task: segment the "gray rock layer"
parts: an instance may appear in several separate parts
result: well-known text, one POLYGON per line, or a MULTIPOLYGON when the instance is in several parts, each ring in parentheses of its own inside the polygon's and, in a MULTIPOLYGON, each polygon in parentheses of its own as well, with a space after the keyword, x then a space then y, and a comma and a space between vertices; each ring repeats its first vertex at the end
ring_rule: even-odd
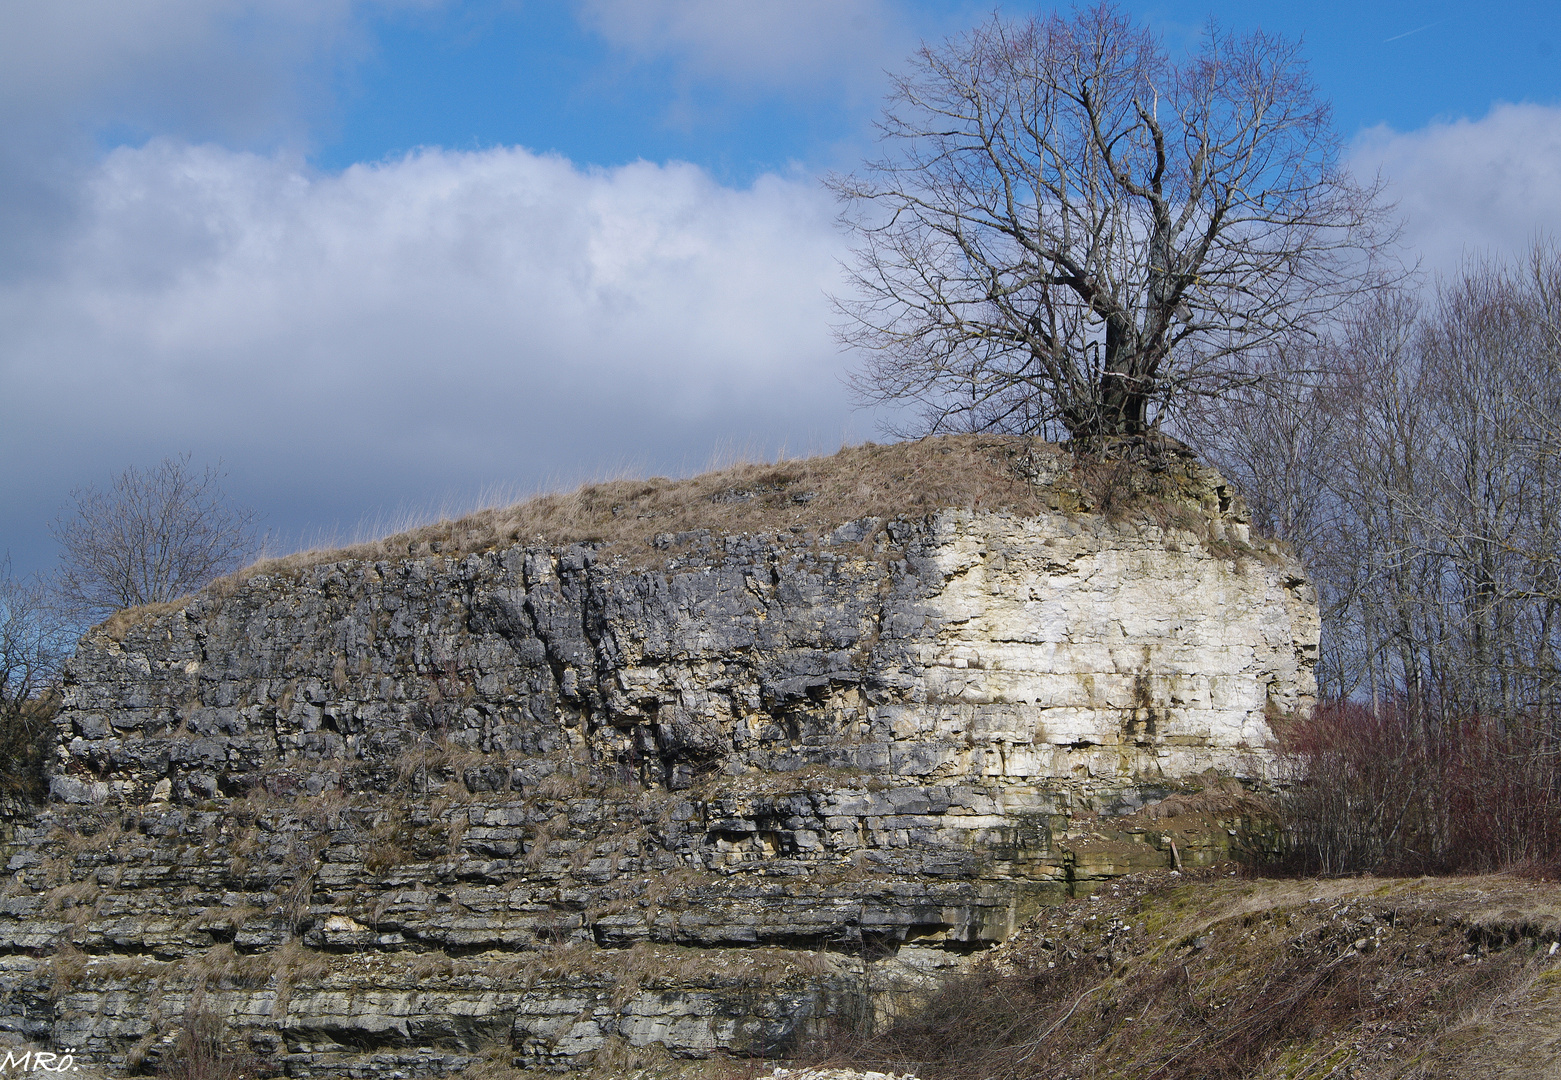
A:
MULTIPOLYGON (((310 567, 296 579, 260 577, 84 639, 69 673, 51 810, 13 826, 0 919, 0 1028, 120 1067, 187 1052, 190 1033, 216 1021, 226 1043, 298 1076, 442 1075, 483 1058, 552 1066, 645 1053, 776 1053, 832 1023, 880 1023, 963 955, 1004 938, 1036 906, 1138 865, 1164 865, 1158 835, 1100 844, 1100 820, 1157 800, 1209 768, 1260 785, 1272 771, 1270 718, 1309 707, 1318 628, 1315 600, 1298 567, 1277 551, 1248 548, 1211 498, 1205 537, 1084 515, 1025 518, 947 510, 918 521, 856 521, 825 537, 668 535, 655 570, 604 562, 590 546, 310 567)), ((1242 823, 1223 822, 1180 859, 1218 858, 1242 823)))

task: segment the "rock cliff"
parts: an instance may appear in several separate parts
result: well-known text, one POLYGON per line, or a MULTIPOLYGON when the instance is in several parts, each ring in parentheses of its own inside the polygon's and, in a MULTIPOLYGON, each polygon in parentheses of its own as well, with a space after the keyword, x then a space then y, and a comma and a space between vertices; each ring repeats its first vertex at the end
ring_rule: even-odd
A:
POLYGON ((123 615, 86 635, 70 668, 49 809, 10 824, 0 930, 0 1030, 113 1065, 150 1068, 188 1051, 193 1031, 220 1031, 224 1046, 294 1076, 442 1075, 485 1060, 530 1067, 626 1060, 638 1052, 778 1054, 824 1024, 879 1022, 966 954, 1002 940, 1038 906, 1135 867, 1214 859, 1245 837, 1239 798, 1191 828, 1173 818, 1114 830, 1112 820, 1221 776, 1259 787, 1272 771, 1270 719, 1309 708, 1319 619, 1301 568, 1273 545, 1249 543, 1239 505, 1216 475, 1183 458, 1086 477, 1050 448, 1017 440, 963 439, 843 452, 823 471, 693 487, 692 509, 737 507, 735 520, 638 513, 633 491, 603 504, 608 537, 407 541, 399 549, 266 567, 167 608, 123 615), (1002 480, 900 515, 883 512, 863 486, 870 463, 915 486, 919 468, 962 463, 1002 480), (612 518, 683 527, 615 543, 612 518), (1110 512, 1125 482, 1141 512, 1110 512))

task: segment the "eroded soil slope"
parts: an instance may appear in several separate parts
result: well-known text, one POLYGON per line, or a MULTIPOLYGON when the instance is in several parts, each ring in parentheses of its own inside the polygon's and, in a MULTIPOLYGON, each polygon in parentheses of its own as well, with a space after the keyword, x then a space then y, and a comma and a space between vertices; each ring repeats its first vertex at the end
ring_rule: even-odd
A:
POLYGON ((871 1038, 841 1038, 828 1055, 833 1062, 919 1075, 924 1080, 971 1077, 1299 1078, 1561 1077, 1561 885, 1502 876, 1450 879, 1251 880, 1226 867, 1183 874, 1160 872, 1126 878, 1094 895, 1051 908, 986 957, 974 975, 947 988, 926 1010, 871 1038))

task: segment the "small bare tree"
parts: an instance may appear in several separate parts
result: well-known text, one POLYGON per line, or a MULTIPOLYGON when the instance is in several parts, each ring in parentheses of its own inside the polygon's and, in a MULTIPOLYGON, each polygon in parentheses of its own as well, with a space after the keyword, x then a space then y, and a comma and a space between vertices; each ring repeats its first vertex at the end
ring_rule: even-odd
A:
POLYGON ((852 382, 864 403, 918 403, 927 429, 988 429, 1038 433, 1060 427, 1075 437, 1132 435, 1153 426, 1162 410, 1190 394, 1217 394, 1253 380, 1242 354, 1302 332, 1379 279, 1379 254, 1390 233, 1374 186, 1359 186, 1341 170, 1328 105, 1318 100, 1294 45, 1261 33, 1238 39, 1210 27, 1197 54, 1174 63, 1155 37, 1106 5, 1013 23, 998 17, 939 48, 923 47, 899 80, 881 127, 888 153, 857 174, 829 179, 857 241, 853 295, 836 301, 847 319, 838 336, 868 355, 852 382))
POLYGON ((58 666, 58 635, 52 632, 53 625, 43 589, 35 583, 14 578, 8 557, 0 562, 0 708, 6 708, 35 696, 51 683, 58 666))
POLYGON ((60 661, 64 651, 65 635, 48 602, 45 591, 37 582, 14 578, 8 558, 0 561, 0 816, 4 816, 16 798, 37 800, 42 794, 42 766, 49 746, 60 661))
POLYGON ((61 548, 57 587, 62 606, 75 618, 97 619, 123 608, 175 599, 242 565, 257 549, 254 512, 231 506, 221 489, 222 472, 208 466, 198 474, 190 469, 189 455, 167 459, 151 469, 127 468, 105 491, 92 486, 72 490, 73 512, 56 519, 49 528, 61 548))

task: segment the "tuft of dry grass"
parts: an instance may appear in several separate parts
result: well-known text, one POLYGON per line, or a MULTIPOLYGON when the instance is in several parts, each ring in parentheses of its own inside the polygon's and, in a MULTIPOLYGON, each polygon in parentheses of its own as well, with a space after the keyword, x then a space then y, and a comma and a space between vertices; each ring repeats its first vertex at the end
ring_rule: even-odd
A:
POLYGON ((84 907, 90 909, 99 896, 100 887, 95 877, 86 877, 48 890, 44 895, 44 911, 53 914, 79 909, 84 907))
POLYGON ((114 640, 121 641, 131 629, 146 619, 184 609, 193 597, 186 596, 170 601, 150 604, 135 608, 120 610, 109 616, 105 621, 95 628, 114 640))
POLYGON ((467 768, 495 764, 494 755, 455 743, 445 732, 435 737, 424 736, 419 743, 402 751, 392 763, 397 782, 405 792, 419 794, 431 794, 436 792, 445 798, 460 800, 473 794, 462 781, 467 768))
POLYGON ((53 995, 57 998, 73 989, 86 973, 88 964, 88 957, 71 942, 66 941, 61 943, 47 959, 45 967, 53 995))
POLYGON ((264 987, 277 973, 278 955, 274 952, 251 954, 238 953, 229 943, 219 943, 203 951, 184 958, 170 972, 171 978, 202 988, 223 988, 256 989, 264 987))

